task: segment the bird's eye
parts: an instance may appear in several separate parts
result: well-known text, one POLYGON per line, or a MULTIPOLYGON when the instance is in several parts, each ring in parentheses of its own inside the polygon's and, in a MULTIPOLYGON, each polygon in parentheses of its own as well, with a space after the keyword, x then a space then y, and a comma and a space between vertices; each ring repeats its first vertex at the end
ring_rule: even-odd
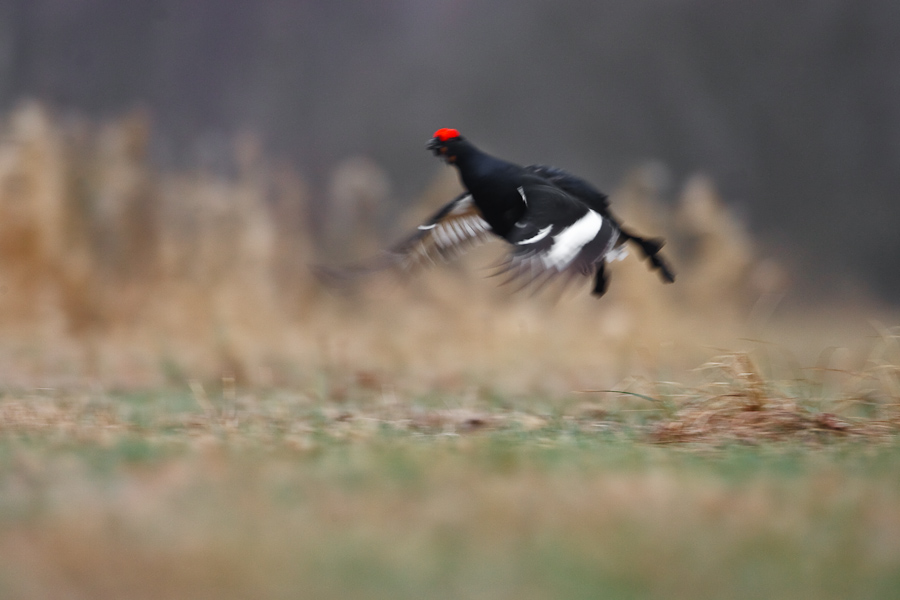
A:
POLYGON ((446 154, 448 150, 447 149, 446 147, 441 147, 439 151, 443 154, 446 154))

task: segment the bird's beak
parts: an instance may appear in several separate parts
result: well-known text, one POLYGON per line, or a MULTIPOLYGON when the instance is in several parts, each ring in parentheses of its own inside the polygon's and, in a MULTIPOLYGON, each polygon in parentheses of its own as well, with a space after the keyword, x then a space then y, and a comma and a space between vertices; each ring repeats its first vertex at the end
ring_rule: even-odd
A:
POLYGON ((451 164, 455 162, 455 156, 448 154, 449 150, 443 141, 437 138, 433 138, 427 143, 426 148, 432 152, 437 157, 447 164, 451 164))

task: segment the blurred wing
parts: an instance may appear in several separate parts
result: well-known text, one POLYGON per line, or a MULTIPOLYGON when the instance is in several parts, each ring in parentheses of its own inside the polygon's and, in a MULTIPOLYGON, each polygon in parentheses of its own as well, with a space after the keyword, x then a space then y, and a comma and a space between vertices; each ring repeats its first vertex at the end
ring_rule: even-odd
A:
POLYGON ((540 221, 533 222, 522 228, 512 240, 514 250, 501 268, 498 274, 507 273, 507 282, 518 280, 522 287, 534 286, 538 288, 562 274, 567 282, 579 276, 590 276, 616 246, 619 239, 619 230, 613 221, 592 210, 585 210, 581 215, 567 223, 544 224, 540 221))
POLYGON ((493 232, 473 202, 470 194, 465 192, 443 207, 429 219, 417 228, 415 233, 389 250, 387 255, 392 257, 394 263, 407 270, 423 264, 434 264, 438 258, 443 261, 455 259, 471 247, 481 244, 493 237, 493 232))
POLYGON ((396 267, 409 271, 419 266, 435 264, 438 260, 447 261, 454 259, 470 248, 485 242, 493 236, 491 229, 473 202, 470 194, 463 193, 443 207, 417 228, 416 232, 369 262, 338 268, 315 267, 315 272, 322 281, 331 285, 347 284, 361 276, 396 267))
POLYGON ((665 242, 661 239, 644 238, 624 229, 611 213, 608 197, 585 180, 557 167, 542 165, 532 165, 524 168, 530 173, 541 177, 561 189, 575 197, 584 204, 607 219, 612 220, 614 226, 619 229, 621 242, 630 241, 637 245, 644 257, 649 260, 651 269, 657 270, 665 283, 672 283, 675 279, 675 275, 668 263, 659 252, 665 242))

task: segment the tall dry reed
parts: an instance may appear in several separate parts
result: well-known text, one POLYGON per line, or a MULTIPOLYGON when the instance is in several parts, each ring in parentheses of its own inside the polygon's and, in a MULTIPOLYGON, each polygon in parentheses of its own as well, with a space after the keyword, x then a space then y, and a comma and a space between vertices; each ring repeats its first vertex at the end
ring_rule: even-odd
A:
MULTIPOLYGON (((502 247, 482 249, 458 262, 404 279, 388 274, 371 277, 351 290, 322 288, 309 266, 338 256, 327 251, 339 246, 341 260, 364 258, 391 240, 376 238, 375 222, 391 212, 389 178, 368 158, 349 159, 334 169, 327 194, 333 204, 312 212, 308 186, 294 169, 269 160, 253 136, 238 137, 230 150, 235 168, 229 177, 204 171, 162 172, 148 160, 151 119, 140 111, 103 123, 61 117, 38 102, 27 102, 0 120, 0 363, 7 385, 90 378, 111 384, 136 385, 226 376, 245 382, 276 385, 338 372, 405 374, 429 389, 479 384, 499 389, 557 391, 612 382, 636 371, 695 365, 704 358, 703 345, 728 345, 738 336, 758 333, 758 325, 770 320, 788 286, 786 272, 775 261, 763 258, 747 232, 719 198, 710 180, 698 177, 688 182, 676 203, 664 203, 646 170, 636 169, 613 195, 615 209, 636 229, 669 238, 666 250, 678 273, 678 283, 665 287, 633 256, 612 267, 611 293, 600 302, 583 292, 560 300, 514 293, 482 275, 502 247)), ((457 184, 444 172, 420 202, 423 213, 451 197, 457 184)), ((396 223, 414 223, 410 216, 396 216, 396 223)))

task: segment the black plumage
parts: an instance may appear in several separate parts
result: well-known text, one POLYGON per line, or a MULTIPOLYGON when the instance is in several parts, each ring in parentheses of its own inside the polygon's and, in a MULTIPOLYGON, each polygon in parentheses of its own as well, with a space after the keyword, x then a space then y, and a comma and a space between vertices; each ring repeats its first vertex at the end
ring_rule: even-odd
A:
POLYGON ((584 180, 558 168, 541 165, 521 166, 484 153, 452 129, 440 129, 426 146, 446 162, 456 167, 466 192, 456 197, 420 226, 415 233, 388 251, 381 261, 360 269, 367 270, 398 264, 406 268, 438 258, 452 259, 471 246, 499 236, 512 246, 511 252, 498 270, 498 274, 506 274, 508 280, 537 288, 560 276, 567 282, 590 276, 594 277, 593 294, 601 297, 607 288, 605 261, 620 254, 626 241, 634 243, 666 282, 674 281, 674 274, 659 253, 663 243, 661 239, 645 239, 623 228, 610 211, 608 197, 584 180))

